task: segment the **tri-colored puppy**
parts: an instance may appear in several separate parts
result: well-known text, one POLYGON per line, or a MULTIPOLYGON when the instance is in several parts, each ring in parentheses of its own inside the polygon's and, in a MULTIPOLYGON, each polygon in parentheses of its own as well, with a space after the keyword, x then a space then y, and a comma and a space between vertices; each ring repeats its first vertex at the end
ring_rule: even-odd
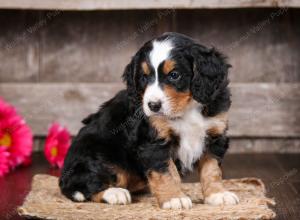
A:
POLYGON ((192 208, 191 199, 182 192, 180 185, 180 175, 197 168, 199 172, 206 203, 213 205, 230 204, 236 204, 239 200, 235 194, 226 190, 222 183, 222 174, 219 165, 228 147, 228 140, 226 136, 227 122, 227 113, 230 107, 230 92, 228 88, 228 71, 229 65, 223 55, 214 49, 210 49, 198 44, 189 37, 175 33, 167 33, 146 43, 134 56, 124 71, 123 78, 127 85, 126 90, 122 90, 114 97, 102 105, 99 111, 83 120, 84 126, 75 138, 66 158, 63 171, 59 182, 62 193, 72 200, 81 202, 85 201, 106 202, 112 204, 127 204, 131 202, 130 192, 140 191, 148 186, 157 199, 160 206, 165 209, 192 208))

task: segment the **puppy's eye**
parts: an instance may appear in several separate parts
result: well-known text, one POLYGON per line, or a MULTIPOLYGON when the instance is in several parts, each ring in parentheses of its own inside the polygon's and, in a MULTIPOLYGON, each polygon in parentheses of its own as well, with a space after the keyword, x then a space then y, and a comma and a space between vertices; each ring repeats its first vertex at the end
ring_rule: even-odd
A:
POLYGON ((169 80, 172 81, 176 81, 180 79, 181 78, 181 74, 175 71, 173 71, 169 73, 168 76, 169 80))

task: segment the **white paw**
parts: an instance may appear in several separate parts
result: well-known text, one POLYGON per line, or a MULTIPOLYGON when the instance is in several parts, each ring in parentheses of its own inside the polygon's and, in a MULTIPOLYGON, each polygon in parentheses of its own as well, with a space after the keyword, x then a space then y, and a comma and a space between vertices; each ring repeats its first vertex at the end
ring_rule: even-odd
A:
POLYGON ((162 206, 163 209, 188 209, 192 208, 192 202, 190 198, 188 197, 182 197, 180 198, 173 198, 168 201, 163 203, 162 206))
POLYGON ((78 202, 82 202, 85 201, 85 197, 84 196, 81 192, 77 191, 73 194, 73 199, 78 202))
POLYGON ((215 205, 234 205, 239 203, 239 199, 237 195, 234 193, 227 191, 219 193, 215 193, 204 199, 206 204, 215 205))
POLYGON ((131 203, 131 198, 130 194, 128 190, 123 188, 108 188, 108 189, 104 191, 103 196, 103 200, 110 204, 123 204, 123 205, 131 203))

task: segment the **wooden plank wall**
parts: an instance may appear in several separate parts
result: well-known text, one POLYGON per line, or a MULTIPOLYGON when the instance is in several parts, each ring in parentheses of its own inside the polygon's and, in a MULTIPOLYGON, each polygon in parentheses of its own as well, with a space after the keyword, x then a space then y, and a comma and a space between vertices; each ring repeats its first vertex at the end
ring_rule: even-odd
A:
POLYGON ((34 11, 0 10, 0 95, 18 107, 34 130, 39 144, 44 137, 49 123, 56 120, 68 126, 73 134, 79 129, 81 118, 93 111, 105 100, 112 96, 114 92, 123 87, 120 76, 129 59, 144 42, 166 31, 176 31, 192 36, 204 44, 218 48, 228 56, 233 67, 230 74, 233 94, 233 104, 229 134, 232 138, 232 152, 300 152, 300 128, 299 124, 300 114, 299 94, 300 68, 300 30, 299 9, 276 8, 272 9, 177 10, 173 9, 149 10, 73 12, 69 11, 34 11))
MULTIPOLYGON (((99 107, 99 103, 103 103, 119 90, 124 89, 124 85, 120 83, 40 83, 36 84, 30 83, 5 83, 0 88, 0 94, 6 94, 6 99, 11 101, 19 108, 21 113, 27 116, 26 119, 32 126, 34 133, 39 136, 43 136, 47 134, 47 126, 55 119, 67 125, 72 134, 76 134, 81 125, 80 121, 89 113, 93 112, 99 107)), ((299 117, 300 105, 300 84, 296 84, 252 83, 233 83, 231 87, 233 104, 230 112, 229 135, 236 138, 241 137, 245 137, 249 138, 253 137, 286 138, 298 138, 300 131, 299 117)))
POLYGON ((258 1, 244 0, 199 0, 195 1, 187 0, 146 0, 148 1, 132 0, 123 1, 115 0, 103 0, 99 1, 91 0, 42 0, 44 1, 36 0, 2 0, 0 3, 0 8, 13 9, 32 9, 39 10, 43 9, 78 10, 102 10, 135 9, 155 9, 168 8, 172 7, 178 9, 183 9, 214 8, 238 8, 261 7, 299 7, 300 5, 299 0, 262 0, 258 1))

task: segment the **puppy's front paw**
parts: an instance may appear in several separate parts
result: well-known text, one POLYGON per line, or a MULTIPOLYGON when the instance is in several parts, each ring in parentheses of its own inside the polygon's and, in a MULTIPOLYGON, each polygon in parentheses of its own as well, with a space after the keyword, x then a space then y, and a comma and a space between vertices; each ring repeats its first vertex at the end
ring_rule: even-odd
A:
POLYGON ((234 193, 228 191, 217 193, 212 194, 204 199, 206 204, 215 205, 234 205, 239 203, 239 199, 237 195, 234 193))
POLYGON ((168 201, 167 201, 162 204, 162 208, 165 209, 188 209, 192 208, 192 202, 190 198, 188 197, 182 197, 178 198, 173 198, 168 201))
POLYGON ((108 188, 108 189, 104 191, 102 199, 106 202, 110 204, 121 204, 123 205, 131 203, 131 198, 130 194, 128 190, 123 188, 115 188, 111 187, 113 188, 108 188))

